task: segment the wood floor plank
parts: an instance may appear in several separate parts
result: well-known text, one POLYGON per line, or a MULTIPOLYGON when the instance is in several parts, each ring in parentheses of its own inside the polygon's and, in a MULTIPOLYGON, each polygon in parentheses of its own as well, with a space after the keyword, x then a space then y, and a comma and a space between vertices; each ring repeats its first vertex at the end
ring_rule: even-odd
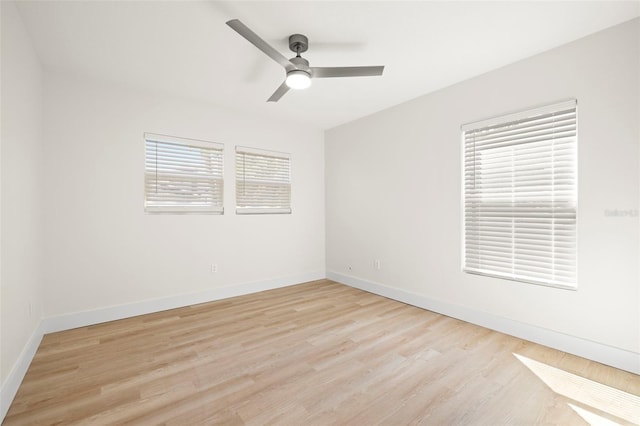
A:
POLYGON ((588 424, 583 416, 594 416, 621 424, 640 423, 640 376, 326 280, 314 282, 45 335, 3 424, 8 425, 56 424, 277 425, 360 425, 449 424, 474 425, 521 424, 588 424))

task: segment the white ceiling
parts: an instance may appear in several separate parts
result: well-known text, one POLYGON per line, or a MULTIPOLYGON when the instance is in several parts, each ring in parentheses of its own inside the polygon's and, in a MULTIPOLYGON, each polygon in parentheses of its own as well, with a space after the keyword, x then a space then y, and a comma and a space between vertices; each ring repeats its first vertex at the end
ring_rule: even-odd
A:
POLYGON ((49 70, 86 78, 97 79, 208 102, 248 114, 299 122, 323 129, 330 128, 566 43, 640 15, 640 2, 636 1, 446 2, 293 1, 277 2, 46 1, 38 2, 22 1, 19 8, 44 67, 49 70), (266 103, 267 99, 284 79, 284 70, 227 26, 224 22, 237 17, 287 57, 294 56, 288 49, 287 39, 290 34, 303 33, 309 37, 310 47, 304 56, 315 66, 386 65, 384 75, 377 77, 314 80, 312 87, 305 91, 290 91, 277 103, 266 103))

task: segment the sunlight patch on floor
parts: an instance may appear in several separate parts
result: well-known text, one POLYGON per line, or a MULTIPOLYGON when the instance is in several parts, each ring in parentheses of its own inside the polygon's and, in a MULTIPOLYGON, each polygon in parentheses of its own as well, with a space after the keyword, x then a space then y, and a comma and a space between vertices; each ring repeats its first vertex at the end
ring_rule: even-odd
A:
POLYGON ((620 424, 618 423, 603 417, 597 414, 585 409, 569 403, 569 407, 571 408, 591 426, 620 426, 620 424))
POLYGON ((585 405, 633 423, 637 423, 640 419, 640 397, 585 378, 515 353, 513 355, 555 392, 585 405))

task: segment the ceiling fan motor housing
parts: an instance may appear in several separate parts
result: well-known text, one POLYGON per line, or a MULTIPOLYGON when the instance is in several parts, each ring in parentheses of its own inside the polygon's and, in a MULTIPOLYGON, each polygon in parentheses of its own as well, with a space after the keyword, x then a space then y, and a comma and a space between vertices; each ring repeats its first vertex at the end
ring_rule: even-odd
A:
POLYGON ((310 71, 309 63, 306 59, 296 56, 298 57, 291 58, 289 61, 295 65, 296 69, 305 71, 305 72, 309 73, 310 71))

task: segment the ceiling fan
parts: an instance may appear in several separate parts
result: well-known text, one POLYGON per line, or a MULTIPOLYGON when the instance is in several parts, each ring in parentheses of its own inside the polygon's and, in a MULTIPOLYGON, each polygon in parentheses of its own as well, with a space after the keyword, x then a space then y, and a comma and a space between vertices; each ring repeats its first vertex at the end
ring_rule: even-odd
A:
POLYGON ((382 75, 384 66, 333 67, 310 67, 308 61, 299 55, 308 50, 308 38, 301 34, 294 34, 289 37, 289 48, 297 55, 289 60, 261 38, 238 19, 233 19, 225 23, 268 56, 285 68, 286 74, 286 79, 276 90, 266 102, 276 102, 290 89, 304 89, 310 86, 312 78, 376 76, 382 75))

